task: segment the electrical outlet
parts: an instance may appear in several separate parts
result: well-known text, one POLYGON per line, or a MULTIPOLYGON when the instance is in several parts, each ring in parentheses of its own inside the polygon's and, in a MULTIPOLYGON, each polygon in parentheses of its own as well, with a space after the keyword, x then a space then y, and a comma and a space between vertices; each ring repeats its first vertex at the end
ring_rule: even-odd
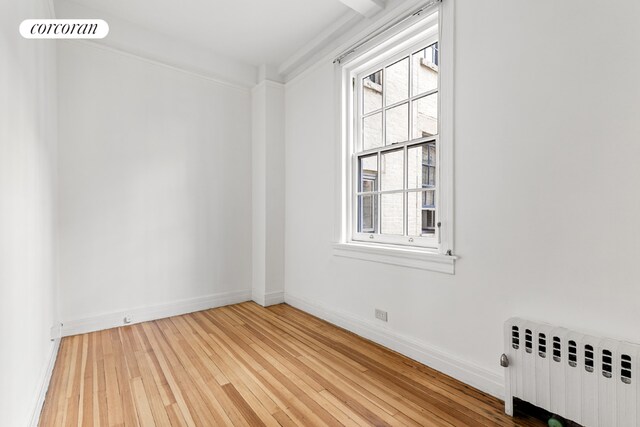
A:
POLYGON ((375 309, 375 316, 376 318, 385 322, 389 321, 388 320, 387 312, 379 309, 375 309))
POLYGON ((124 319, 123 320, 124 324, 128 324, 132 322, 132 317, 129 315, 125 315, 124 319))

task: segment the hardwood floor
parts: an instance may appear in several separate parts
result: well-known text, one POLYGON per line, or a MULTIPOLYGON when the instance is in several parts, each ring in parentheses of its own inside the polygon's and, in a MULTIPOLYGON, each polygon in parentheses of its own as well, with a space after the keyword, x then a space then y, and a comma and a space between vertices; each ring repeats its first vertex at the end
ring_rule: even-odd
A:
POLYGON ((220 425, 281 426, 374 426, 393 425, 448 426, 543 426, 543 422, 523 417, 513 419, 503 415, 502 402, 427 367, 284 304, 265 309, 254 303, 235 305, 63 339, 41 417, 41 426, 216 426, 220 425))

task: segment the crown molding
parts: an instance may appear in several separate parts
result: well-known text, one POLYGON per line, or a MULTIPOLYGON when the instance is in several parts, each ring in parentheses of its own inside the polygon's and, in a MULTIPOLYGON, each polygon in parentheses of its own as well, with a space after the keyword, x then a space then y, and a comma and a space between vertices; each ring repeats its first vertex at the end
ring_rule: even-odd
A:
POLYGON ((159 61, 140 55, 106 45, 102 43, 98 43, 93 40, 83 39, 63 40, 57 41, 60 43, 83 46, 101 50, 115 54, 120 55, 165 68, 187 75, 191 77, 208 81, 219 85, 228 87, 243 92, 250 92, 254 86, 243 85, 234 83, 209 75, 159 61))
POLYGON ((419 5, 425 3, 426 0, 388 0, 385 9, 369 19, 365 18, 354 12, 349 12, 311 41, 303 48, 282 63, 278 70, 286 83, 290 83, 311 69, 318 65, 320 61, 332 60, 338 55, 348 48, 364 38, 377 29, 383 27, 399 17, 407 13, 419 5))
POLYGON ((304 47, 296 52, 281 64, 278 68, 278 73, 286 79, 297 70, 309 63, 317 52, 322 50, 336 39, 347 32, 355 25, 364 20, 362 16, 350 10, 306 44, 304 47))
POLYGON ((110 31, 106 38, 92 41, 95 45, 104 46, 158 63, 163 64, 214 80, 244 87, 251 88, 258 82, 258 68, 215 53, 205 48, 181 41, 165 35, 147 30, 137 25, 107 13, 101 12, 69 0, 55 0, 55 9, 58 18, 85 18, 89 17, 103 19, 109 23, 110 31))

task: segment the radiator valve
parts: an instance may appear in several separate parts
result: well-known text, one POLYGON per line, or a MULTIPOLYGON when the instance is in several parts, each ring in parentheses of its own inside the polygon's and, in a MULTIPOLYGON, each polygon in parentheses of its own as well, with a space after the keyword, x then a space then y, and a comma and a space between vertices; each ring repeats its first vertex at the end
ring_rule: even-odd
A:
POLYGON ((509 366, 509 360, 506 354, 503 353, 500 357, 500 366, 504 367, 505 368, 509 366))

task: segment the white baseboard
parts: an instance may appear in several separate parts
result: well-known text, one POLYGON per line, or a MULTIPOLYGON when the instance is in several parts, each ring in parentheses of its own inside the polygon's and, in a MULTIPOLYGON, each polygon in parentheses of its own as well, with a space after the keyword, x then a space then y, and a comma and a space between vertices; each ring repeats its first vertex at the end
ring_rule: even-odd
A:
POLYGON ((284 291, 277 291, 273 292, 270 292, 264 295, 259 294, 254 292, 252 297, 253 301, 264 307, 267 307, 273 305, 279 304, 285 302, 285 295, 284 291))
POLYGON ((284 291, 277 291, 275 292, 270 292, 265 295, 265 306, 269 306, 284 303, 285 299, 285 295, 284 291))
POLYGON ((244 302, 251 300, 251 290, 218 293, 206 296, 182 300, 170 303, 146 307, 135 308, 108 313, 80 319, 64 321, 62 328, 62 337, 108 329, 125 325, 124 316, 131 316, 131 324, 148 321, 205 310, 212 308, 244 302))
POLYGON ((294 296, 287 292, 285 296, 285 302, 290 305, 391 349, 493 396, 503 399, 504 395, 503 377, 470 362, 465 361, 423 342, 393 332, 366 320, 347 313, 330 309, 305 299, 294 296))
POLYGON ((29 424, 30 427, 37 427, 38 425, 41 413, 55 364, 59 349, 61 340, 56 338, 52 343, 48 359, 42 371, 38 385, 38 391, 36 399, 34 403, 29 424))

